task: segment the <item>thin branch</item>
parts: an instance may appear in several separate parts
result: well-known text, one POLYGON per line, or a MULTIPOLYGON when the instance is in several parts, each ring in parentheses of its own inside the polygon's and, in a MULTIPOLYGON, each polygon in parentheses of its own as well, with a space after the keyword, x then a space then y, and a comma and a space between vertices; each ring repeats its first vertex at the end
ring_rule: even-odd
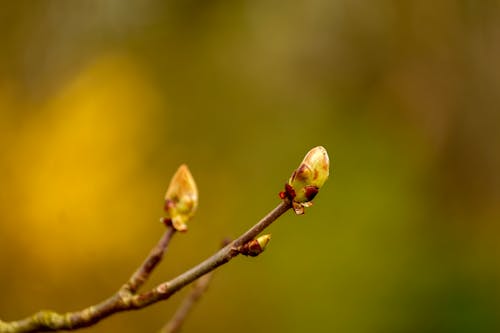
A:
POLYGON ((179 331, 185 320, 187 316, 195 304, 201 297, 207 289, 213 274, 214 273, 208 273, 201 277, 195 282, 191 291, 184 299, 174 315, 171 319, 160 331, 160 333, 175 333, 179 331))
MULTIPOLYGON (((141 265, 131 276, 118 292, 96 306, 92 306, 78 313, 83 317, 91 317, 93 313, 98 313, 98 316, 106 316, 106 313, 112 313, 113 308, 119 306, 121 300, 134 294, 146 281, 151 273, 161 260, 166 251, 172 237, 175 233, 175 229, 171 225, 167 225, 167 229, 158 242, 141 265)), ((41 311, 31 317, 22 320, 17 322, 7 323, 0 321, 0 332, 22 332, 51 331, 63 329, 73 329, 70 327, 65 327, 63 323, 68 321, 68 325, 77 312, 62 315, 49 311, 41 311)))
MULTIPOLYGON (((163 283, 148 291, 140 294, 134 294, 122 287, 115 295, 98 304, 79 311, 62 314, 51 311, 41 311, 28 318, 12 322, 0 322, 0 333, 41 332, 46 331, 69 330, 90 326, 115 313, 124 311, 141 309, 162 300, 168 299, 172 295, 188 284, 209 272, 226 263, 239 254, 238 248, 250 241, 266 228, 291 207, 291 201, 285 198, 281 203, 255 225, 238 238, 196 266, 173 279, 163 283)), ((133 287, 138 284, 134 281, 133 287)), ((145 269, 146 275, 150 273, 145 269)))
POLYGON ((170 241, 176 230, 170 225, 167 225, 167 229, 155 247, 151 251, 140 267, 136 270, 127 283, 122 286, 122 291, 128 291, 133 294, 145 283, 151 273, 161 260, 167 248, 170 241))

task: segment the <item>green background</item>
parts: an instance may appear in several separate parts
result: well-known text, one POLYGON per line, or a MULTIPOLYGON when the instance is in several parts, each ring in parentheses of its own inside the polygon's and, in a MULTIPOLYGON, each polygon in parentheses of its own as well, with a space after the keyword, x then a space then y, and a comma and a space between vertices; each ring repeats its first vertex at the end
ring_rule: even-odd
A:
MULTIPOLYGON (((274 236, 265 253, 257 258, 239 257, 217 271, 209 288, 185 324, 184 332, 500 332, 500 111, 500 7, 497 1, 327 1, 98 1, 2 1, 0 16, 0 319, 18 320, 40 309, 77 310, 110 296, 137 267, 163 232, 159 219, 168 182, 180 163, 188 163, 199 187, 200 207, 186 234, 175 236, 165 259, 151 277, 148 287, 175 276, 213 253, 223 238, 239 236, 279 202, 278 193, 310 147, 325 145, 332 161, 330 178, 303 217, 288 213, 269 228, 274 236)), ((184 296, 186 289, 169 300, 140 311, 115 315, 90 328, 87 332, 154 332, 166 322, 184 296)))

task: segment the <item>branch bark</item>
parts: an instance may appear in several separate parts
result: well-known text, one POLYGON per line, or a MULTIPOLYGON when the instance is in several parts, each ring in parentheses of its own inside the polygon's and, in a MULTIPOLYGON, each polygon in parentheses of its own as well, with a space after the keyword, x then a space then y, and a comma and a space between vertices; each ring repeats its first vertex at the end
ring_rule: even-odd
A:
POLYGON ((143 308, 160 301, 167 299, 182 288, 209 272, 226 263, 239 254, 239 248, 254 238, 283 214, 292 207, 291 201, 285 197, 281 203, 251 228, 232 242, 201 263, 169 281, 160 284, 151 290, 138 294, 134 292, 142 285, 161 258, 173 234, 168 235, 168 230, 162 237, 156 249, 164 248, 160 256, 154 248, 139 270, 134 273, 129 281, 115 294, 102 302, 79 311, 61 314, 53 311, 41 311, 27 318, 18 321, 8 322, 0 321, 0 333, 42 332, 64 330, 72 330, 90 326, 115 313, 143 308))
POLYGON ((167 229, 155 247, 153 248, 148 256, 142 264, 134 273, 130 278, 128 282, 122 286, 121 290, 126 292, 135 293, 146 281, 151 273, 158 264, 162 259, 171 239, 176 231, 171 225, 167 225, 167 229))

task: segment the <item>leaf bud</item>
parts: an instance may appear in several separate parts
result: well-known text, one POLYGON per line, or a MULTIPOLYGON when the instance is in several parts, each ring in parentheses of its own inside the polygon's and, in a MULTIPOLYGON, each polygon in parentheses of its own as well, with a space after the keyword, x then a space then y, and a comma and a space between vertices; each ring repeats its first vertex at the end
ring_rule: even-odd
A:
POLYGON ((270 234, 266 234, 261 236, 246 243, 239 248, 239 253, 240 253, 246 256, 250 256, 254 257, 257 256, 264 251, 271 239, 271 235, 270 234))
POLYGON ((169 221, 177 231, 187 231, 187 222, 194 214, 198 205, 198 193, 196 184, 186 164, 182 164, 175 173, 171 180, 165 196, 165 206, 164 208, 168 216, 163 221, 169 221))
POLYGON ((308 152, 299 166, 292 174, 288 182, 285 186, 285 191, 280 193, 280 197, 283 199, 287 198, 292 201, 293 207, 297 214, 304 214, 304 207, 309 207, 312 205, 312 201, 328 178, 329 174, 329 158, 326 149, 321 146, 317 146, 308 152))

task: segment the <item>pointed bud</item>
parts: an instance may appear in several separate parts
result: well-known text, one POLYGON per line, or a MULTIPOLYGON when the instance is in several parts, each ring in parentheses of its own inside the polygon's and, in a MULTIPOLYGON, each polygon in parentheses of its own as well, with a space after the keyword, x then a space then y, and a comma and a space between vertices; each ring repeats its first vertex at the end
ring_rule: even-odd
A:
POLYGON ((326 149, 321 145, 310 150, 306 155, 304 159, 297 169, 294 171, 285 187, 285 191, 279 194, 282 199, 287 198, 291 200, 295 211, 298 214, 303 214, 304 208, 312 205, 311 200, 314 198, 328 178, 329 174, 329 158, 326 149))
POLYGON ((186 231, 187 227, 186 223, 195 213, 198 203, 198 193, 196 184, 187 166, 183 163, 178 169, 174 176, 172 178, 165 196, 165 210, 168 215, 167 219, 169 219, 176 230, 181 231, 186 231))
POLYGON ((239 248, 239 252, 244 255, 246 256, 250 256, 254 257, 257 256, 264 251, 271 239, 271 235, 270 234, 267 234, 260 236, 256 239, 254 239, 248 242, 239 248))
POLYGON ((261 252, 264 251, 271 239, 271 234, 266 234, 261 236, 256 239, 261 249, 261 252))

